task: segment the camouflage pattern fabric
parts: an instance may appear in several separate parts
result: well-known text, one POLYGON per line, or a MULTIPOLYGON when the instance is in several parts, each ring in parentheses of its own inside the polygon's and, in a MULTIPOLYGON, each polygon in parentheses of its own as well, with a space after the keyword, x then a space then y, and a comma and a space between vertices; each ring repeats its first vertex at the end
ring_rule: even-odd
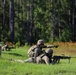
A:
POLYGON ((28 51, 28 56, 31 57, 36 57, 41 54, 42 50, 43 49, 38 48, 40 47, 36 45, 34 46, 32 46, 28 51))
POLYGON ((48 49, 45 51, 46 52, 42 54, 37 57, 36 60, 37 64, 45 62, 43 63, 46 63, 47 65, 50 64, 52 62, 51 57, 52 59, 53 50, 52 49, 48 49))
POLYGON ((38 64, 42 63, 46 63, 47 65, 51 63, 50 62, 48 56, 47 56, 43 54, 41 55, 36 58, 36 63, 38 64))

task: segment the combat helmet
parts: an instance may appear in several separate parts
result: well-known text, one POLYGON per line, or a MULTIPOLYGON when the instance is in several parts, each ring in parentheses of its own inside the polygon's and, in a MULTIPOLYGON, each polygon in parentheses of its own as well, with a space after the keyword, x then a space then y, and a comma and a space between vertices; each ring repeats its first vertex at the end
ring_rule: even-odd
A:
POLYGON ((53 50, 51 49, 47 49, 45 52, 48 54, 53 54, 53 50))
POLYGON ((41 39, 37 41, 37 45, 44 45, 44 41, 41 39))

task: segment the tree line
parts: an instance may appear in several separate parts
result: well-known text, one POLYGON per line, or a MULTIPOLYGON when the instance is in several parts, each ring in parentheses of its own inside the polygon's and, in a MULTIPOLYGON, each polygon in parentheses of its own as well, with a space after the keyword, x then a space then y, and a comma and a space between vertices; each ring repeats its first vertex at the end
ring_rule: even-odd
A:
POLYGON ((62 42, 73 41, 75 42, 76 40, 76 30, 75 32, 76 24, 76 0, 0 0, 0 40, 3 41, 9 41, 13 42, 17 43, 15 42, 20 42, 20 45, 25 45, 23 44, 28 43, 30 45, 35 44, 37 40, 41 38, 45 40, 45 42, 64 41, 62 42))

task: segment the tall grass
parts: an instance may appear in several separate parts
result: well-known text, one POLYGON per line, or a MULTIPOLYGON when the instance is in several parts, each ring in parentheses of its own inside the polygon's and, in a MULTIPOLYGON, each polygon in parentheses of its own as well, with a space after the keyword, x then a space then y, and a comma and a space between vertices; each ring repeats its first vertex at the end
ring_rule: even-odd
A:
MULTIPOLYGON (((76 58, 72 58, 69 64, 69 61, 67 59, 63 60, 61 60, 59 64, 52 65, 51 63, 50 65, 42 64, 28 63, 23 63, 15 62, 11 62, 10 59, 17 59, 15 60, 19 59, 24 60, 28 58, 27 53, 29 47, 24 46, 26 47, 22 47, 14 49, 13 49, 10 51, 3 51, 2 54, 2 58, 0 58, 0 75, 76 75, 76 58)), ((64 53, 65 55, 69 55, 69 54, 73 56, 76 56, 75 50, 76 52, 75 48, 76 49, 75 45, 72 46, 74 47, 70 46, 68 47, 67 45, 63 46, 65 45, 60 45, 59 48, 55 49, 57 48, 53 48, 54 52, 54 55, 60 55, 64 53), (75 52, 72 52, 73 51, 75 52)))

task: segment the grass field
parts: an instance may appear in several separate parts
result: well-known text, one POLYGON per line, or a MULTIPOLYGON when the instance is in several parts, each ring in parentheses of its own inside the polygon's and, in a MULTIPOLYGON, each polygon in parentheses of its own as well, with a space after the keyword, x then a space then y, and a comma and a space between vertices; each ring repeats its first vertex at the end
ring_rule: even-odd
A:
MULTIPOLYGON (((67 59, 61 60, 59 64, 51 65, 53 64, 48 65, 44 64, 27 63, 12 62, 11 63, 10 59, 19 59, 24 60, 28 58, 27 54, 28 48, 29 47, 24 46, 26 47, 22 47, 14 49, 13 49, 10 51, 2 51, 2 55, 0 59, 0 75, 76 75, 76 58, 71 58, 70 63, 69 62, 67 59)), ((76 57, 76 44, 74 43, 70 44, 72 43, 67 44, 69 43, 58 43, 56 44, 60 44, 58 48, 56 49, 57 48, 53 48, 54 52, 54 55, 59 55, 64 54, 69 56, 76 57)))

